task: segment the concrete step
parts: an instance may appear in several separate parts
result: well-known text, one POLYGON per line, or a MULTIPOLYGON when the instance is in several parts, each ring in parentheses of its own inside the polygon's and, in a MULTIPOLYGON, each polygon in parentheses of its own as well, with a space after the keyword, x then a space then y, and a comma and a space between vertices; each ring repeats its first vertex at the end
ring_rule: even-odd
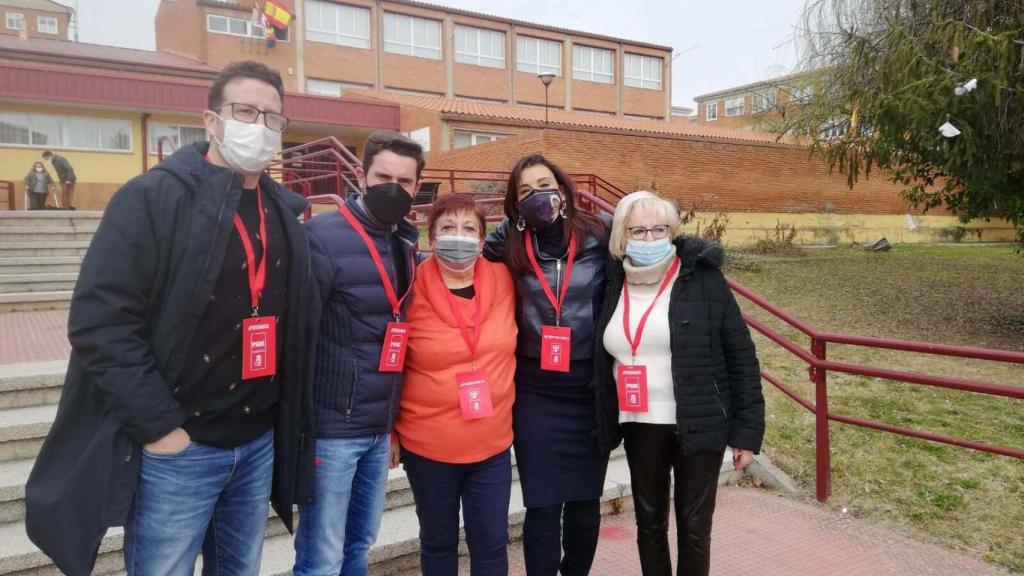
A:
POLYGON ((21 293, 57 292, 70 291, 74 289, 78 276, 78 272, 42 272, 30 274, 0 274, 0 294, 21 293))
POLYGON ((5 226, 0 223, 0 242, 59 242, 76 240, 87 241, 91 239, 97 228, 98 224, 87 226, 65 226, 61 227, 55 226, 32 227, 26 226, 5 226))
MULTIPOLYGON (((418 524, 414 506, 410 503, 385 510, 378 539, 370 552, 371 575, 391 574, 418 566, 419 543, 418 524)), ((47 557, 29 541, 21 521, 0 524, 0 575, 35 576, 58 574, 47 557)), ((293 537, 285 531, 281 523, 273 519, 268 522, 260 576, 290 576, 294 558, 293 537)), ((614 513, 626 508, 631 494, 628 469, 624 457, 618 457, 610 462, 603 498, 603 513, 614 513)), ((108 531, 102 542, 95 574, 116 574, 123 569, 122 547, 123 543, 123 532, 119 527, 108 531)), ((508 516, 511 536, 518 537, 525 514, 519 481, 513 482, 508 516)), ((464 544, 459 550, 465 554, 464 544)))
POLYGON ((67 360, 33 363, 0 365, 0 409, 45 405, 49 404, 54 405, 58 403, 67 365, 67 360))
POLYGON ((102 217, 102 211, 5 211, 0 213, 0 230, 7 230, 13 228, 36 228, 59 227, 69 227, 95 230, 102 217))
POLYGON ((57 409, 57 405, 44 405, 23 407, 0 409, 0 462, 2 462, 35 457, 54 419, 57 409))
POLYGON ((4 241, 0 242, 0 257, 7 258, 42 257, 59 257, 84 256, 89 244, 89 240, 68 240, 53 242, 49 241, 33 242, 18 242, 4 241))
POLYGON ((67 309, 70 305, 72 290, 49 292, 28 292, 0 293, 0 312, 50 310, 67 309))
POLYGON ((83 259, 81 256, 69 256, 61 257, 22 257, 8 258, 0 257, 0 275, 51 273, 78 273, 83 259))

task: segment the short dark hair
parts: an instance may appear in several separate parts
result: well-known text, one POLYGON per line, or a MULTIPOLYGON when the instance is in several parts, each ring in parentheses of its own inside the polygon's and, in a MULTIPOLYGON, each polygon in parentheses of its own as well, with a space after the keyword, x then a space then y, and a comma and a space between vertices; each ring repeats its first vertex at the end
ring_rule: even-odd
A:
POLYGON ((46 150, 42 153, 42 157, 45 158, 54 156, 54 155, 50 150, 46 150))
POLYGON ((275 88, 281 99, 283 107, 284 99, 284 88, 280 73, 259 62, 253 61, 240 61, 231 63, 218 74, 210 88, 208 95, 208 110, 218 110, 223 104, 223 97, 224 87, 232 81, 238 79, 249 78, 265 82, 275 88))
POLYGON ((390 151, 400 156, 414 158, 417 163, 417 181, 425 165, 425 159, 421 145, 408 137, 393 131, 382 130, 373 133, 367 140, 364 146, 363 159, 363 170, 368 171, 376 155, 385 150, 390 151))
POLYGON ((436 238, 435 227, 438 220, 443 216, 454 213, 468 212, 477 219, 482 239, 486 232, 486 216, 482 206, 475 201, 471 195, 467 194, 449 193, 441 196, 433 203, 427 220, 428 238, 431 242, 436 238))

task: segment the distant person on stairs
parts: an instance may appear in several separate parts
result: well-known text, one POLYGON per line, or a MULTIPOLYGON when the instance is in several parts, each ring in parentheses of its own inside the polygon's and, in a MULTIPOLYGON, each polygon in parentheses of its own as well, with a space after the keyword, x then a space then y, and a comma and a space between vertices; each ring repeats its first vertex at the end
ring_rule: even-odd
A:
POLYGON ((60 208, 74 211, 73 198, 77 178, 73 168, 67 159, 48 150, 43 152, 42 156, 44 160, 52 165, 57 174, 61 189, 60 208))
POLYGON ((90 575, 107 527, 124 526, 124 558, 128 576, 191 576, 201 549, 204 575, 258 575, 270 500, 285 525, 291 528, 293 503, 310 500, 311 488, 297 484, 299 462, 312 466, 312 438, 302 425, 309 422, 311 343, 315 337, 317 312, 307 241, 298 219, 308 203, 269 177, 265 170, 279 151, 287 120, 282 114, 283 86, 280 74, 255 61, 230 64, 213 82, 202 118, 212 141, 185 146, 150 171, 128 182, 111 200, 84 260, 69 312, 68 333, 72 351, 57 417, 35 464, 26 487, 26 527, 30 537, 66 575, 90 575))
POLYGON ((36 162, 33 166, 33 168, 25 177, 23 181, 25 189, 29 202, 27 210, 42 210, 46 208, 46 202, 47 196, 54 185, 53 181, 49 173, 45 169, 41 162, 36 162))

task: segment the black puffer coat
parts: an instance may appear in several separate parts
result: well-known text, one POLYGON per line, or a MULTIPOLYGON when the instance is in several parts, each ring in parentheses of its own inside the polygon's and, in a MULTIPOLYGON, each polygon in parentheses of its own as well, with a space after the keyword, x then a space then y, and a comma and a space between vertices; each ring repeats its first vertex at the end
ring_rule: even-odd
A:
MULTIPOLYGON (((672 370, 676 403, 676 417, 682 452, 688 454, 704 450, 721 451, 727 446, 759 452, 764 432, 764 408, 759 365, 754 344, 736 301, 720 269, 724 259, 724 250, 719 244, 695 238, 681 236, 674 240, 681 263, 679 277, 670 294, 669 312, 672 370)), ((618 422, 618 410, 613 357, 602 350, 596 357, 597 401, 602 408, 598 420, 599 439, 603 448, 612 450, 621 440, 618 422)), ((608 325, 620 299, 624 278, 623 262, 610 258, 606 266, 607 282, 602 316, 598 325, 599 339, 608 325)))

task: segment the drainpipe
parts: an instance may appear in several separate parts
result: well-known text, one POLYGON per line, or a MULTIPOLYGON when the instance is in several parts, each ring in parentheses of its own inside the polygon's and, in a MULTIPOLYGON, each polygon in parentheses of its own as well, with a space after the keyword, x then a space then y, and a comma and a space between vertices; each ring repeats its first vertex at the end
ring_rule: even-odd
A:
POLYGON ((148 172, 148 158, 149 154, 148 147, 148 121, 150 117, 150 113, 143 113, 141 116, 142 164, 142 172, 148 172))

